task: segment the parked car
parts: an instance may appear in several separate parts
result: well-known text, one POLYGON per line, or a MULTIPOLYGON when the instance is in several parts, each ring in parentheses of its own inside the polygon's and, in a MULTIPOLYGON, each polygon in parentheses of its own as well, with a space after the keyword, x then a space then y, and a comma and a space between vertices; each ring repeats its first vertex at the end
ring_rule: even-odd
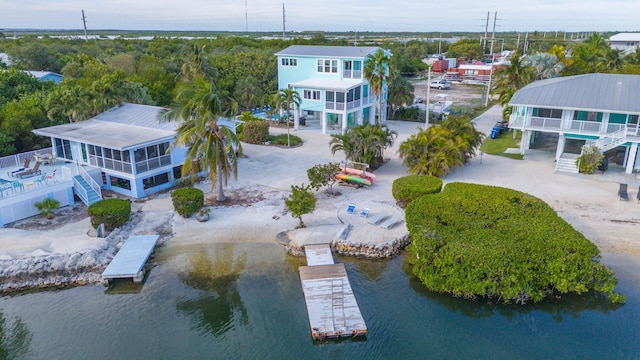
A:
POLYGON ((436 81, 431 82, 429 85, 431 88, 437 88, 441 90, 444 89, 449 89, 450 87, 450 83, 445 79, 447 78, 443 78, 436 81))

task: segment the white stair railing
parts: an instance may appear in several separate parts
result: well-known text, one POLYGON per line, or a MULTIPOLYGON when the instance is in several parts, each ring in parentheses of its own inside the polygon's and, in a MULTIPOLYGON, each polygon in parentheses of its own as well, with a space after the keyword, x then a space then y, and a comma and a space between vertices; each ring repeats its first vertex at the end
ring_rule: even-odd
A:
POLYGON ((587 146, 596 146, 600 151, 605 152, 616 147, 625 141, 627 128, 622 126, 621 129, 615 132, 607 134, 607 136, 600 138, 596 140, 588 140, 586 143, 587 146))
MULTIPOLYGON (((102 199, 102 196, 100 187, 97 183, 82 167, 78 166, 78 172, 80 176, 84 179, 95 192, 99 198, 100 199, 102 199)), ((88 202, 88 198, 87 196, 87 200, 88 202)))

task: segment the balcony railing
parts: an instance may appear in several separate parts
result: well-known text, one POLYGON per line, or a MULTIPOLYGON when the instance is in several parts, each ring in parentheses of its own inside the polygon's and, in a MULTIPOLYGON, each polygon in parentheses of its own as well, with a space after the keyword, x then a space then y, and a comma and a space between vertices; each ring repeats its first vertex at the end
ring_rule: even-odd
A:
POLYGON ((614 124, 610 123, 605 126, 603 123, 594 121, 574 120, 569 121, 555 118, 533 117, 527 119, 523 116, 511 115, 509 128, 532 130, 543 130, 553 132, 568 132, 578 134, 600 135, 618 132, 626 126, 625 124, 614 124))
POLYGON ((22 166, 26 158, 27 159, 34 160, 37 154, 52 154, 53 149, 50 147, 47 148, 26 152, 21 153, 3 157, 0 157, 0 168, 5 168, 9 167, 22 166))
POLYGON ((362 78, 362 70, 343 70, 343 78, 349 78, 358 79, 362 78))

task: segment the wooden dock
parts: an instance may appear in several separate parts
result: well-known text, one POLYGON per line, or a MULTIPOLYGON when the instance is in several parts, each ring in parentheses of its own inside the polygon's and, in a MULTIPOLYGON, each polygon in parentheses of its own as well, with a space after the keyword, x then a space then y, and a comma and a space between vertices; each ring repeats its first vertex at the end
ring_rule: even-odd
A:
POLYGON ((312 245, 304 247, 308 265, 299 268, 301 282, 307 308, 312 337, 318 341, 327 338, 348 337, 353 337, 366 334, 367 329, 349 282, 344 264, 334 264, 329 244, 324 245, 312 245))
POLYGON ((130 278, 136 283, 142 282, 144 278, 144 266, 152 252, 160 235, 137 235, 135 236, 130 236, 107 267, 102 274, 102 280, 105 285, 108 285, 109 281, 113 279, 130 278))

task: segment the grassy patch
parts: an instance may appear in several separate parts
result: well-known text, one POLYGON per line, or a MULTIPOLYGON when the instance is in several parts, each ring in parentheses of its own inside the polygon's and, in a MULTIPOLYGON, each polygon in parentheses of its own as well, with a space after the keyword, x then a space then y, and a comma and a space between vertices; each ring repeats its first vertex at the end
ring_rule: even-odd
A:
MULTIPOLYGON (((270 144, 279 145, 285 145, 285 147, 288 143, 287 138, 287 134, 280 134, 278 135, 270 135, 268 140, 272 143, 270 144)), ((298 137, 294 135, 290 135, 290 145, 292 146, 296 146, 302 144, 302 140, 298 137)))
POLYGON ((516 133, 516 139, 513 138, 513 133, 510 131, 501 133, 494 139, 487 137, 481 146, 479 150, 486 154, 497 155, 507 157, 514 159, 522 160, 523 156, 520 154, 515 154, 505 153, 506 148, 519 148, 522 132, 515 129, 516 133))

